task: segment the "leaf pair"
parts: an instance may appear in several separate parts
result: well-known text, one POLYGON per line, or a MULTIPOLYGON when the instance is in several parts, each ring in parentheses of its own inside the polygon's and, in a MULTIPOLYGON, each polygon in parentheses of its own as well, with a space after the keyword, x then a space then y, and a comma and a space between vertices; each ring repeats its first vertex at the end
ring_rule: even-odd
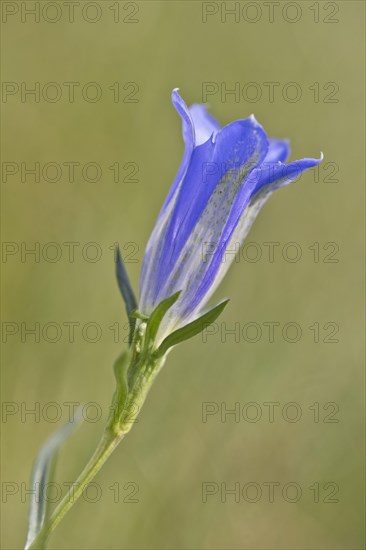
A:
MULTIPOLYGON (((170 348, 199 334, 217 319, 226 306, 229 300, 225 300, 198 318, 173 332, 166 337, 155 352, 157 358, 163 357, 170 348)), ((153 341, 157 334, 161 322, 168 311, 180 297, 181 290, 161 302, 152 313, 147 324, 146 337, 153 341)))

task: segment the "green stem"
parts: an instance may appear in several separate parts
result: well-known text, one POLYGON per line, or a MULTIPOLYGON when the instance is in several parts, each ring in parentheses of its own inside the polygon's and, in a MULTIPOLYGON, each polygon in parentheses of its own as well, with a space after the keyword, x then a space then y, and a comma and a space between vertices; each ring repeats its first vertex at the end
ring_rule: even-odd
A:
POLYGON ((95 452, 75 482, 75 488, 71 488, 56 508, 48 521, 46 521, 43 527, 38 534, 29 547, 29 550, 42 550, 45 546, 45 541, 66 514, 82 494, 85 488, 88 484, 95 476, 112 453, 124 437, 125 432, 113 433, 112 431, 106 430, 95 452))
MULTIPOLYGON (((77 479, 73 487, 68 492, 54 511, 50 518, 45 521, 41 529, 27 550, 43 550, 48 537, 82 494, 85 488, 95 476, 124 437, 130 430, 145 400, 154 379, 164 362, 164 358, 151 362, 146 356, 140 365, 131 387, 128 391, 126 377, 117 378, 117 387, 113 398, 111 414, 106 429, 96 450, 91 458, 77 479)), ((123 373, 127 372, 128 363, 121 363, 123 373)))

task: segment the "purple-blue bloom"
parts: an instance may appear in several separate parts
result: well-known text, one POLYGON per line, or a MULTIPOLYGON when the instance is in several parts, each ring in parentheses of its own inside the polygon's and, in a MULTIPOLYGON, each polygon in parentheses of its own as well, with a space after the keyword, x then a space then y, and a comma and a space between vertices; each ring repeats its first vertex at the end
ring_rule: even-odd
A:
POLYGON ((141 276, 139 311, 148 316, 159 303, 176 292, 181 291, 179 298, 166 315, 159 330, 159 341, 174 330, 197 318, 229 268, 235 255, 226 253, 238 248, 243 242, 259 211, 274 190, 286 185, 298 177, 304 170, 316 166, 322 159, 307 158, 284 165, 290 154, 289 142, 285 140, 268 138, 263 128, 253 116, 233 122, 222 128, 219 124, 207 111, 205 106, 196 104, 188 108, 176 89, 172 93, 172 102, 182 120, 185 149, 182 162, 149 240, 144 257, 141 276))

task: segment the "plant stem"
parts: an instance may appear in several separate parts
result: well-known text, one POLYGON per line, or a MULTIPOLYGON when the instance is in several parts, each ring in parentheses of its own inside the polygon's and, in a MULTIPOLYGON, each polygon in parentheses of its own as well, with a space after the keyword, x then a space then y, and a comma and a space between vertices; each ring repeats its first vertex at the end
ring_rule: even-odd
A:
POLYGON ((82 494, 85 488, 95 476, 109 457, 132 427, 156 376, 165 361, 165 356, 157 359, 150 355, 147 348, 142 357, 134 354, 125 353, 115 362, 115 372, 117 385, 112 402, 111 413, 106 428, 97 448, 89 461, 73 485, 49 518, 46 518, 38 534, 27 548, 27 550, 43 550, 48 537, 82 494), (127 374, 129 369, 133 370, 129 381, 127 374))
POLYGON ((44 526, 29 546, 29 550, 42 550, 46 540, 51 533, 69 510, 75 503, 82 494, 87 484, 92 480, 115 449, 124 437, 125 432, 114 433, 114 431, 106 430, 95 452, 75 482, 75 487, 71 488, 54 511, 49 520, 45 522, 44 526))

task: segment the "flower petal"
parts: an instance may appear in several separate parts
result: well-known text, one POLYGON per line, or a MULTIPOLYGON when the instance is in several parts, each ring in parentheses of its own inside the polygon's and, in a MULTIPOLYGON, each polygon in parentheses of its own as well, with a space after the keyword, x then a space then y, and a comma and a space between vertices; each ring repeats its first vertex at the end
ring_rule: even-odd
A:
POLYGON ((208 112, 206 106, 202 104, 194 104, 189 108, 189 112, 193 121, 194 128, 195 134, 195 146, 201 145, 211 138, 212 134, 215 136, 221 127, 217 120, 208 112))
POLYGON ((253 117, 248 119, 235 122, 223 128, 217 135, 215 141, 209 141, 195 149, 170 222, 161 259, 161 263, 157 278, 156 295, 153 300, 157 303, 165 296, 171 295, 178 290, 182 290, 182 295, 168 313, 164 323, 164 330, 175 328, 172 323, 181 317, 200 286, 210 263, 202 262, 202 251, 203 243, 209 241, 218 241, 230 217, 231 209, 242 189, 244 180, 256 167, 262 163, 267 153, 268 144, 265 132, 253 117), (206 182, 202 182, 202 166, 208 162, 215 168, 207 172, 206 182))
POLYGON ((233 122, 222 129, 217 135, 215 141, 211 140, 195 149, 175 206, 169 229, 169 239, 165 244, 164 257, 171 265, 163 264, 170 270, 172 266, 177 260, 185 244, 189 238, 198 221, 207 224, 207 207, 212 203, 212 211, 211 222, 214 218, 218 222, 224 218, 224 212, 232 206, 232 201, 239 189, 244 177, 264 160, 267 150, 267 139, 264 131, 254 118, 233 122), (218 204, 213 206, 214 200, 221 205, 219 209, 218 204), (231 198, 226 195, 233 193, 231 198), (205 210, 205 216, 200 219, 205 210))
POLYGON ((269 138, 269 149, 266 157, 264 163, 282 162, 286 162, 290 155, 290 148, 289 141, 287 140, 273 138, 269 138))
POLYGON ((185 146, 183 159, 148 243, 143 262, 140 289, 140 312, 149 316, 156 305, 180 290, 179 297, 163 319, 157 337, 158 342, 171 332, 197 318, 228 269, 260 210, 274 190, 293 181, 305 170, 317 165, 323 159, 305 159, 284 165, 290 153, 289 141, 275 138, 268 140, 264 131, 253 116, 248 119, 236 121, 220 129, 220 125, 207 111, 204 105, 195 104, 188 108, 176 89, 172 94, 172 102, 182 120, 182 129, 185 146), (204 244, 211 246, 210 254, 204 254, 204 244), (224 255, 230 251, 229 259, 224 255))
MULTIPOLYGON (((322 154, 319 160, 309 158, 296 161, 287 165, 279 164, 272 170, 270 177, 259 179, 250 197, 243 192, 239 195, 233 207, 228 221, 219 241, 210 241, 206 244, 215 246, 211 262, 199 289, 187 307, 187 312, 203 307, 212 295, 228 270, 235 257, 235 253, 242 244, 262 207, 275 190, 292 182, 304 171, 319 164, 323 158, 322 154)), ((256 178, 254 170, 248 179, 252 181, 252 188, 256 178)), ((245 183, 242 190, 245 191, 245 183)))
POLYGON ((171 187, 162 209, 162 211, 164 210, 174 194, 175 191, 181 182, 189 165, 190 160, 195 144, 195 132, 194 123, 189 109, 184 101, 179 94, 178 88, 173 90, 171 97, 173 105, 180 116, 182 120, 182 132, 185 145, 185 149, 182 161, 176 176, 171 187))
POLYGON ((179 189, 189 165, 194 148, 195 136, 193 121, 188 108, 186 104, 179 94, 178 88, 173 90, 171 98, 173 105, 180 116, 182 120, 182 131, 185 144, 185 150, 181 164, 161 210, 156 223, 148 241, 144 255, 141 272, 140 281, 140 306, 142 311, 151 312, 154 306, 152 299, 152 290, 151 280, 155 280, 155 275, 158 268, 162 245, 167 230, 168 224, 177 196, 179 189))
POLYGON ((256 183, 254 193, 258 192, 262 187, 267 186, 276 181, 276 188, 284 186, 293 181, 300 176, 302 172, 319 164, 323 159, 323 154, 321 154, 320 159, 306 158, 290 163, 286 165, 281 162, 273 163, 264 162, 263 165, 253 172, 252 176, 256 183))

